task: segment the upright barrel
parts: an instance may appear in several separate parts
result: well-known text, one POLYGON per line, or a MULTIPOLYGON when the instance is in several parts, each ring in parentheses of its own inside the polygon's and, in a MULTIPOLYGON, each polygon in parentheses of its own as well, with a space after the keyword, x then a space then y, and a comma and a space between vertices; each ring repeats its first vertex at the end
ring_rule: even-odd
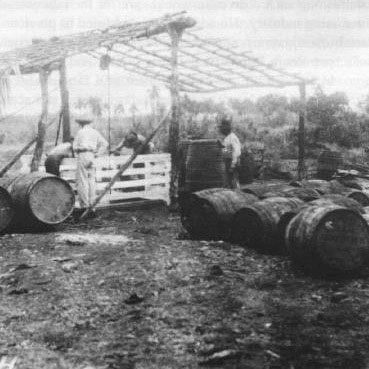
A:
POLYGON ((13 203, 11 197, 9 193, 5 188, 0 186, 0 233, 4 232, 9 225, 12 221, 14 216, 14 208, 13 203))
POLYGON ((15 207, 17 225, 27 227, 37 225, 56 225, 61 223, 67 219, 73 211, 75 202, 75 198, 74 193, 70 185, 64 180, 59 177, 47 173, 39 172, 32 172, 34 173, 25 174, 9 180, 8 187, 11 196, 15 207))
POLYGON ((286 212, 296 211, 305 203, 301 200, 296 198, 273 197, 256 202, 246 207, 241 208, 234 216, 232 232, 232 240, 243 246, 257 249, 261 251, 266 251, 274 253, 280 253, 283 249, 284 238, 278 233, 278 225, 281 218, 286 212))
POLYGON ((253 195, 244 193, 238 190, 225 189, 217 191, 209 190, 205 190, 197 192, 191 195, 191 205, 188 220, 188 230, 192 237, 196 239, 230 239, 230 234, 231 226, 234 214, 241 208, 258 201, 258 198, 253 195))
POLYGON ((189 146, 186 163, 186 189, 190 192, 194 192, 209 188, 222 187, 227 187, 225 164, 223 160, 223 155, 221 143, 217 140, 211 139, 203 139, 199 140, 192 140, 189 146))
POLYGON ((178 190, 179 194, 185 192, 186 190, 185 186, 186 182, 186 163, 188 151, 189 145, 190 147, 191 140, 182 140, 179 142, 178 149, 178 163, 179 167, 178 184, 178 190))
POLYGON ((342 153, 335 151, 327 150, 322 152, 318 158, 317 163, 317 178, 325 180, 331 179, 333 174, 342 166, 343 162, 342 153))
POLYGON ((308 206, 296 215, 289 224, 286 231, 286 244, 288 252, 293 262, 303 268, 310 272, 322 274, 341 274, 355 271, 364 266, 367 260, 369 248, 369 236, 368 227, 363 217, 355 211, 336 205, 329 205, 325 204, 320 206, 308 206))

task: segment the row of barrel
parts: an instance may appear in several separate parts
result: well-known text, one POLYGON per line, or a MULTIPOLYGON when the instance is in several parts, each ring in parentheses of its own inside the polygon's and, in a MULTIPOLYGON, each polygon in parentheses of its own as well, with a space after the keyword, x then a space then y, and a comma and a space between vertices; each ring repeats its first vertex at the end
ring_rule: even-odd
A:
POLYGON ((3 233, 10 229, 20 229, 36 228, 61 224, 72 214, 75 203, 75 195, 70 185, 64 180, 56 176, 50 174, 39 172, 35 172, 27 174, 0 178, 0 233, 3 233))
POLYGON ((369 205, 369 197, 365 192, 346 187, 337 181, 311 180, 286 184, 253 184, 245 187, 242 191, 223 188, 213 188, 192 193, 187 200, 188 205, 181 215, 183 225, 194 239, 226 240, 267 253, 289 255, 294 263, 309 271, 327 274, 347 273, 357 271, 367 263, 369 255, 369 228, 367 222, 368 217, 364 208, 369 205))

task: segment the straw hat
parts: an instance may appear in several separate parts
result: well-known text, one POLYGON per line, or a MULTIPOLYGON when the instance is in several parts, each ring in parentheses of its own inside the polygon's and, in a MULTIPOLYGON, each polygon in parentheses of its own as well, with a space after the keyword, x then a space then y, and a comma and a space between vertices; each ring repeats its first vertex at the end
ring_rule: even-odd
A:
POLYGON ((85 114, 81 114, 76 117, 75 120, 77 123, 82 124, 88 124, 92 122, 93 121, 93 117, 92 114, 86 113, 85 114))

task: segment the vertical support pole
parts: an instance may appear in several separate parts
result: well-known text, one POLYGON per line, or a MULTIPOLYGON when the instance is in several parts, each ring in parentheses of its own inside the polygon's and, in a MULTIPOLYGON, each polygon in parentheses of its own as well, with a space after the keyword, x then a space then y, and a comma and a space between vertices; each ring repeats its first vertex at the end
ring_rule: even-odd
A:
POLYGON ((38 131, 36 145, 33 156, 31 164, 31 172, 38 171, 40 162, 42 156, 45 137, 46 128, 46 124, 48 117, 48 77, 49 73, 46 69, 41 69, 39 73, 39 79, 41 88, 42 104, 42 110, 39 122, 38 123, 38 131))
POLYGON ((172 24, 168 26, 168 30, 171 40, 171 81, 170 85, 171 101, 171 120, 169 130, 169 150, 171 157, 172 166, 171 170, 170 189, 169 194, 171 205, 175 205, 177 191, 178 165, 177 155, 179 136, 179 109, 180 105, 179 98, 178 73, 178 51, 179 41, 182 34, 182 30, 179 30, 172 24))
POLYGON ((67 142, 70 141, 71 135, 70 122, 69 99, 69 92, 67 87, 66 64, 65 58, 60 62, 59 75, 59 82, 61 101, 62 122, 63 132, 63 142, 67 142))
POLYGON ((300 99, 299 125, 298 128, 298 179, 300 180, 304 178, 306 173, 305 162, 304 163, 305 157, 305 133, 306 111, 306 85, 304 82, 299 85, 300 99))

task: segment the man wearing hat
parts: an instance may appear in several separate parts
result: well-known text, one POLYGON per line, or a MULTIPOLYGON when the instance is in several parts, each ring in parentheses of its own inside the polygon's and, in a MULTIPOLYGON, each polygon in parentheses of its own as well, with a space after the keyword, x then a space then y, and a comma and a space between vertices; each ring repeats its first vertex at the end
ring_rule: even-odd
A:
POLYGON ((241 146, 240 142, 238 138, 232 131, 232 122, 230 118, 222 117, 219 127, 219 132, 224 136, 223 145, 223 152, 227 178, 228 186, 231 188, 240 188, 239 179, 239 170, 241 151, 241 146))
POLYGON ((83 209, 91 206, 96 196, 96 180, 95 157, 103 154, 107 150, 108 144, 102 135, 95 129, 89 126, 93 119, 91 115, 84 115, 76 118, 76 122, 79 124, 80 128, 75 137, 73 145, 74 152, 78 158, 77 164, 76 181, 77 190, 80 206, 83 209))
MULTIPOLYGON (((145 137, 132 131, 128 133, 125 137, 118 145, 115 149, 111 150, 111 153, 118 154, 119 154, 120 149, 124 147, 132 149, 135 151, 146 141, 145 137)), ((144 147, 142 152, 140 153, 143 154, 149 154, 153 152, 154 148, 154 144, 150 142, 144 147)))

